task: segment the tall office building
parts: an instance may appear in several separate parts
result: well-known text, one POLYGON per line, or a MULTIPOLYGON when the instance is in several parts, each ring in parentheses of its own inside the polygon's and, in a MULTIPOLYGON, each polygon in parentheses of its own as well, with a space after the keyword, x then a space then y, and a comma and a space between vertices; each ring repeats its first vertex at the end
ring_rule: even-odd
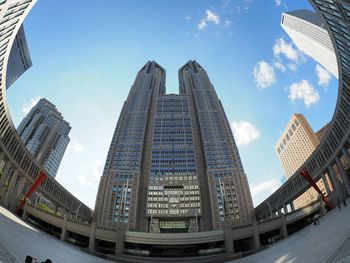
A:
POLYGON ((326 134, 329 130, 330 126, 330 122, 326 124, 322 127, 315 133, 319 141, 320 141, 324 138, 326 134))
POLYGON ((250 223, 254 217, 253 205, 248 184, 230 126, 220 101, 204 69, 195 61, 189 61, 179 71, 179 94, 166 94, 165 81, 165 70, 154 61, 148 63, 140 70, 125 102, 115 130, 99 186, 95 207, 96 219, 98 224, 107 226, 116 222, 123 222, 128 230, 146 232, 194 232, 221 229, 226 225, 238 225, 250 223))
POLYGON ((61 113, 57 110, 56 106, 47 100, 42 98, 30 111, 21 122, 17 129, 19 135, 29 151, 35 156, 37 160, 51 176, 55 177, 64 154, 70 140, 69 135, 71 128, 68 122, 64 120, 61 113))
POLYGON ((6 78, 6 86, 7 88, 11 85, 28 69, 32 66, 32 62, 30 56, 28 48, 24 29, 22 24, 14 40, 10 53, 8 63, 6 78))
MULTIPOLYGON (((280 160, 287 178, 291 177, 304 163, 314 151, 320 142, 319 138, 313 130, 305 117, 301 114, 293 114, 286 128, 275 146, 275 148, 280 160)), ((293 202, 294 207, 297 209, 317 200, 318 194, 312 187, 293 202)), ((317 184, 323 193, 325 189, 322 179, 317 182, 317 184)))
POLYGON ((302 9, 289 12, 283 13, 281 19, 281 25, 293 41, 298 48, 311 57, 324 67, 338 79, 338 70, 337 61, 331 39, 327 31, 318 14, 311 11, 302 9))

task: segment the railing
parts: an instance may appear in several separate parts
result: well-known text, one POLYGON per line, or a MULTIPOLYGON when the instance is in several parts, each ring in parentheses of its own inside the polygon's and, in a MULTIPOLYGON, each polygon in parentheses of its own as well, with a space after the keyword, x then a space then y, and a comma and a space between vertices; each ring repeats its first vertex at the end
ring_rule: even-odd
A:
POLYGON ((29 207, 38 211, 42 213, 48 214, 48 215, 59 218, 60 219, 64 219, 63 217, 58 215, 54 213, 51 213, 49 212, 34 206, 34 205, 28 203, 27 202, 26 207, 29 207))
POLYGON ((240 229, 251 228, 253 226, 251 222, 250 224, 247 224, 238 226, 234 226, 230 229, 235 230, 240 229))
POLYGON ((275 217, 277 216, 270 218, 257 222, 258 226, 260 224, 262 224, 278 220, 282 219, 281 218, 281 216, 279 216, 275 217))

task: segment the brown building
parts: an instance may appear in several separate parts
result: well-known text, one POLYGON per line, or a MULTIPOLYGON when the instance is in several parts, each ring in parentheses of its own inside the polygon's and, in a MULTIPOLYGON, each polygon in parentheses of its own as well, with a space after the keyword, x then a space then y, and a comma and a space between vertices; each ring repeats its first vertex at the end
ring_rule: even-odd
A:
MULTIPOLYGON (((327 131, 327 124, 316 133, 313 130, 308 122, 302 114, 293 114, 286 128, 275 146, 275 148, 280 160, 287 178, 291 177, 309 157, 317 147, 321 139, 327 131)), ((311 188, 296 199, 293 203, 295 209, 305 206, 318 199, 318 193, 312 188, 311 188)), ((321 178, 317 183, 322 192, 325 192, 325 187, 321 178)))

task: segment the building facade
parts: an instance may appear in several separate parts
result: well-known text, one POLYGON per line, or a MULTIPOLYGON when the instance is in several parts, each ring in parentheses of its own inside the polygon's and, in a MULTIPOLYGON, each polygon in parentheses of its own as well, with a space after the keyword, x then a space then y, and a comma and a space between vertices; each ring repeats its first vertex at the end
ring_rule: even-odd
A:
MULTIPOLYGON (((324 136, 325 129, 319 133, 320 138, 314 133, 312 128, 306 119, 302 114, 293 114, 287 126, 275 146, 275 149, 278 155, 287 178, 290 178, 304 163, 312 154, 320 142, 321 134, 324 136)), ((307 205, 318 199, 318 194, 312 187, 293 201, 294 208, 297 209, 307 205)), ((321 191, 325 193, 325 188, 322 179, 320 179, 317 184, 321 191)))
POLYGON ((8 88, 27 70, 32 66, 32 62, 27 44, 25 33, 23 25, 22 24, 17 33, 12 46, 11 49, 8 62, 6 78, 6 87, 8 88))
POLYGON ((321 141, 325 136, 329 130, 330 126, 330 123, 328 123, 326 124, 317 131, 315 132, 317 133, 315 133, 319 141, 321 141))
POLYGON ((98 190, 95 208, 95 219, 99 225, 109 225, 121 221, 129 231, 171 233, 209 231, 223 228, 228 225, 240 225, 250 223, 254 217, 253 206, 248 183, 226 115, 206 72, 196 61, 189 61, 179 70, 180 94, 166 94, 165 81, 165 70, 154 61, 146 64, 139 72, 124 105, 115 130, 98 190))
POLYGON ((57 110, 56 106, 47 100, 42 98, 30 111, 21 122, 17 129, 19 135, 28 149, 47 172, 51 176, 55 177, 64 154, 70 140, 69 135, 71 128, 68 122, 64 120, 61 113, 57 110))
POLYGON ((320 18, 318 14, 309 10, 302 10, 304 9, 283 13, 281 19, 281 25, 293 41, 298 48, 311 57, 324 67, 338 79, 338 68, 337 61, 332 43, 329 34, 320 18))

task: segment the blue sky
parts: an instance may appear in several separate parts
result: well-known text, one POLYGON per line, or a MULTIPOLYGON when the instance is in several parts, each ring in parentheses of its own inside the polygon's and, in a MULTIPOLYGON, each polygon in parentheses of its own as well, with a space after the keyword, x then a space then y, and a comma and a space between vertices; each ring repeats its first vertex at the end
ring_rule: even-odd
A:
POLYGON ((139 1, 97 1, 39 0, 25 21, 25 28, 33 65, 8 91, 9 105, 14 122, 17 126, 32 104, 41 97, 45 97, 55 104, 72 127, 70 135, 71 141, 62 162, 56 179, 80 199, 93 208, 99 180, 116 123, 123 103, 139 69, 149 60, 155 60, 167 70, 167 93, 178 93, 177 70, 190 59, 196 59, 207 71, 231 123, 256 206, 279 185, 283 171, 273 147, 294 112, 303 113, 316 131, 330 120, 333 114, 337 93, 337 80, 321 67, 317 75, 315 60, 298 51, 280 25, 281 12, 303 8, 312 9, 307 0, 280 0, 235 0, 167 1, 161 0, 139 1))

